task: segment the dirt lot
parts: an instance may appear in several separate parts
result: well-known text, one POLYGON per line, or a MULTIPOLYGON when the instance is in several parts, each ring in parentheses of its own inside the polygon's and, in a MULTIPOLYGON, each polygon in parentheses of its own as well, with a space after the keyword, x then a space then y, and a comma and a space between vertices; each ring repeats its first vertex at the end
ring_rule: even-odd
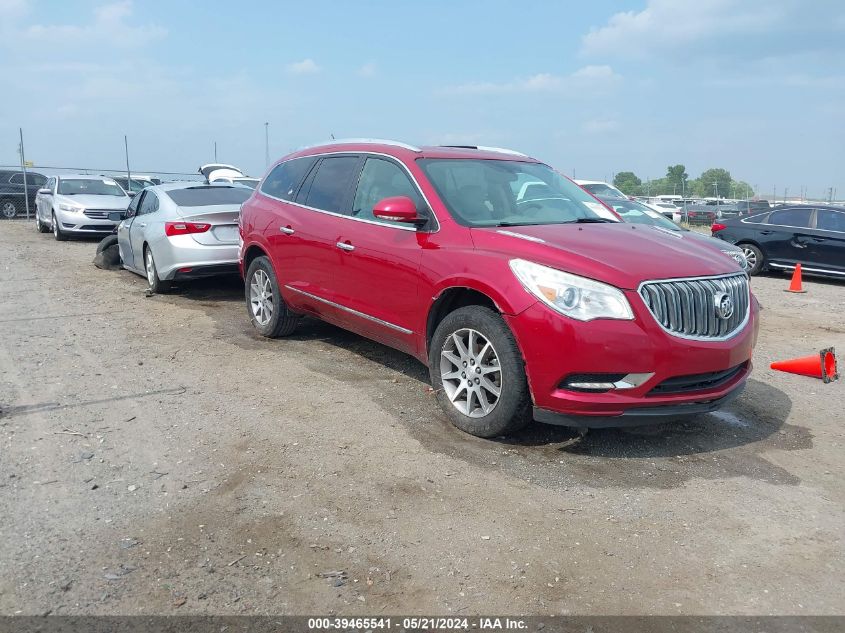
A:
POLYGON ((272 341, 257 338, 246 316, 238 280, 195 283, 170 296, 144 297, 145 281, 127 272, 107 272, 93 268, 94 242, 57 243, 25 222, 0 222, 0 586, 1 614, 305 613, 720 614, 843 614, 843 570, 845 381, 831 384, 768 370, 771 360, 806 355, 832 344, 845 351, 845 283, 806 279, 807 295, 786 295, 784 276, 754 278, 753 286, 765 308, 754 376, 743 396, 722 412, 659 427, 596 431, 571 446, 572 432, 539 424, 511 440, 485 441, 452 429, 431 398, 424 368, 405 355, 310 319, 291 339, 272 341))

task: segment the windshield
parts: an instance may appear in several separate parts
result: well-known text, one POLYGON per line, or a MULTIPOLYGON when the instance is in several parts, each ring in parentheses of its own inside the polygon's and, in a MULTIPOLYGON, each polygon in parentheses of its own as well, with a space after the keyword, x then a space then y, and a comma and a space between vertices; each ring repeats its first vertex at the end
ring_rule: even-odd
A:
POLYGON ((214 186, 197 186, 171 190, 165 193, 178 205, 182 207, 192 207, 222 205, 239 205, 246 201, 252 194, 252 190, 245 187, 212 185, 214 186))
POLYGON ((418 162, 454 218, 461 225, 472 227, 534 225, 582 222, 619 221, 610 211, 575 184, 569 181, 546 165, 526 162, 476 159, 420 159, 418 162))
POLYGON ((675 231, 682 231, 683 229, 668 219, 660 213, 638 202, 634 201, 616 198, 603 197, 602 200, 622 217, 623 221, 628 223, 649 225, 656 226, 675 231))
POLYGON ((60 179, 57 193, 64 195, 98 195, 125 196, 125 192, 120 188, 114 180, 110 179, 60 179))
POLYGON ((620 192, 606 184, 602 183, 594 183, 592 184, 585 184, 581 186, 594 195, 602 197, 608 196, 609 197, 621 197, 620 192))

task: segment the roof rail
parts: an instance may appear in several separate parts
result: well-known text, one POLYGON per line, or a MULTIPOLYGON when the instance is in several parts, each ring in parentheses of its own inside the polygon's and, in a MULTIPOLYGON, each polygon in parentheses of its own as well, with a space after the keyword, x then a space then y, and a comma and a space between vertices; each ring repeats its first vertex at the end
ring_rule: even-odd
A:
POLYGON ((468 149, 475 149, 480 151, 484 151, 502 153, 511 154, 526 157, 529 155, 511 149, 488 146, 466 145, 442 145, 441 147, 468 149))
POLYGON ((301 147, 297 151, 328 145, 343 144, 372 144, 389 145, 403 148, 411 151, 418 152, 422 151, 419 147, 393 140, 368 138, 346 138, 342 139, 332 139, 318 143, 301 147))

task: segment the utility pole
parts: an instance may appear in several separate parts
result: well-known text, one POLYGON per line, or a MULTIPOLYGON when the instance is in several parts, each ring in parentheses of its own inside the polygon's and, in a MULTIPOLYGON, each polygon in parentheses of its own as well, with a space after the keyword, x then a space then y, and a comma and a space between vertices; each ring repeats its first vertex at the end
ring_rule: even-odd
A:
POLYGON ((269 144, 269 122, 265 122, 265 166, 269 166, 270 161, 269 144))
POLYGON ((214 160, 216 164, 218 159, 217 156, 217 143, 218 142, 214 141, 214 160))
POLYGON ((29 204, 28 199, 27 178, 25 154, 23 138, 22 132, 22 128, 19 128, 20 140, 20 156, 23 175, 23 179, 25 203, 25 212, 27 220, 29 220, 29 204))
POLYGON ((125 151, 126 164, 127 172, 127 187, 130 191, 132 190, 131 183, 131 174, 129 161, 128 146, 128 140, 126 135, 124 135, 125 151))
POLYGON ((776 185, 774 185, 773 188, 772 204, 775 204, 776 198, 776 185))
POLYGON ((788 187, 785 187, 784 192, 784 201, 785 205, 787 203, 788 191, 789 190, 788 187))

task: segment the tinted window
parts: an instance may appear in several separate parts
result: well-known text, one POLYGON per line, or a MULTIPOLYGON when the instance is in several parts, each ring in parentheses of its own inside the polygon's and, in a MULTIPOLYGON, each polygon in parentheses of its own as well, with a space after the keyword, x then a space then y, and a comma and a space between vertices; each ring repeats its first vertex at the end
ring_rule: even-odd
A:
POLYGON ((151 190, 143 194, 143 200, 142 200, 138 211, 138 215, 148 214, 153 213, 159 209, 159 202, 157 197, 151 190))
POLYGON ((770 224, 794 227, 805 228, 809 226, 812 209, 808 208, 796 208, 794 209, 786 209, 773 212, 769 217, 768 223, 770 224))
POLYGON ((224 205, 240 205, 251 196, 252 192, 249 188, 237 186, 198 186, 172 190, 165 193, 178 205, 182 207, 190 207, 224 205))
MULTIPOLYGON (((17 174, 13 174, 9 180, 10 183, 17 184, 23 184, 24 180, 23 179, 23 175, 19 173, 15 173, 17 174)), ((31 183, 31 182, 30 178, 27 178, 27 182, 31 183)))
POLYGON ((817 229, 842 232, 845 232, 845 212, 834 211, 823 209, 819 209, 817 212, 817 229))
POLYGON ((359 218, 374 219, 372 209, 377 203, 385 198, 397 196, 405 196, 411 198, 419 210, 423 208, 421 197, 405 171, 393 162, 376 158, 368 158, 362 171, 353 203, 352 215, 359 218))
POLYGON ((345 197, 356 174, 355 168, 359 160, 357 156, 328 157, 321 161, 308 193, 305 204, 314 208, 334 212, 344 212, 342 208, 345 197))
POLYGON ((260 188, 263 193, 284 200, 291 201, 300 182, 316 159, 309 157, 287 161, 276 166, 266 177, 260 188))

